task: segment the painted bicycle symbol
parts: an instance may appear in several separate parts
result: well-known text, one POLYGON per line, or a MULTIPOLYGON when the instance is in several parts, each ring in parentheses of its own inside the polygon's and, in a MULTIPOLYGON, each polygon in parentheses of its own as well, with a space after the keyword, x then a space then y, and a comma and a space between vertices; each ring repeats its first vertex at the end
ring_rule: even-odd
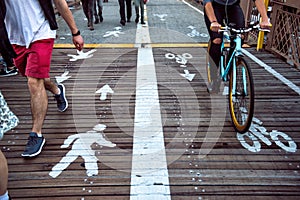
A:
POLYGON ((192 59, 193 57, 192 55, 188 53, 184 53, 181 55, 176 55, 172 53, 169 53, 165 54, 165 56, 166 58, 171 60, 174 59, 175 59, 175 60, 178 64, 182 64, 179 66, 183 67, 186 67, 186 65, 188 61, 188 59, 192 59))
MULTIPOLYGON (((188 59, 192 59, 193 57, 192 55, 188 53, 184 53, 181 55, 178 54, 176 55, 172 53, 166 53, 165 56, 166 58, 171 60, 175 59, 175 61, 179 64, 180 64, 181 69, 182 68, 186 68, 187 67, 186 65, 188 61, 188 59)), ((183 77, 190 81, 194 80, 195 74, 191 74, 188 69, 184 69, 184 74, 179 74, 183 77)))
POLYGON ((267 132, 266 128, 262 126, 263 123, 258 119, 254 117, 251 125, 249 131, 243 134, 237 133, 237 138, 240 142, 243 147, 252 152, 259 152, 261 149, 261 145, 260 141, 264 143, 269 146, 273 145, 272 144, 271 140, 274 141, 277 146, 288 152, 295 152, 297 151, 297 147, 296 143, 292 140, 292 138, 285 133, 275 130, 270 131, 272 132, 267 132), (248 144, 250 143, 246 141, 246 138, 250 139, 252 143, 253 144, 248 144), (266 137, 270 137, 271 139, 272 140, 269 139, 266 137))

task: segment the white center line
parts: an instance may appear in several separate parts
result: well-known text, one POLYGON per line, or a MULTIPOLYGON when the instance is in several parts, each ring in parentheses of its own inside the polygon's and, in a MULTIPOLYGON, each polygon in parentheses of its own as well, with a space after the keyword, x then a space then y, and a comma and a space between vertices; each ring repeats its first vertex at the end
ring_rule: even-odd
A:
POLYGON ((300 88, 292 82, 279 73, 271 67, 266 64, 260 60, 252 54, 246 50, 244 49, 242 49, 243 53, 250 58, 255 62, 262 67, 267 71, 270 73, 283 83, 287 85, 287 86, 293 90, 298 94, 300 95, 300 88))
POLYGON ((152 48, 143 46, 143 44, 150 44, 149 30, 147 26, 142 26, 138 24, 136 35, 136 46, 138 46, 137 70, 136 87, 136 100, 134 125, 133 148, 132 163, 130 200, 151 200, 155 199, 164 200, 171 200, 170 194, 169 179, 165 149, 163 132, 161 118, 158 90, 154 59, 153 56, 152 48))

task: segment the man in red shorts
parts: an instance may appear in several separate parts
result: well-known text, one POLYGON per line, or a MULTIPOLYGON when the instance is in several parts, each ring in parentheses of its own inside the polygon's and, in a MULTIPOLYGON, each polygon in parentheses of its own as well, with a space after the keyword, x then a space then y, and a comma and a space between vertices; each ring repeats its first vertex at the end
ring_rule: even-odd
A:
MULTIPOLYGON (((42 148, 45 143, 45 139, 42 134, 42 128, 48 106, 47 90, 54 94, 57 101, 58 111, 63 112, 68 108, 68 103, 65 94, 65 87, 61 84, 57 85, 51 81, 49 76, 50 68, 50 64, 54 41, 56 34, 57 25, 53 8, 52 1, 46 0, 5 0, 7 11, 5 19, 6 26, 9 38, 18 56, 14 60, 16 66, 21 74, 27 77, 27 82, 31 98, 31 108, 33 125, 28 140, 25 150, 22 154, 23 157, 32 157, 36 156, 41 152, 42 148)), ((69 27, 73 37, 73 43, 78 50, 82 50, 84 42, 76 25, 72 14, 65 0, 54 0, 55 6, 69 27)))

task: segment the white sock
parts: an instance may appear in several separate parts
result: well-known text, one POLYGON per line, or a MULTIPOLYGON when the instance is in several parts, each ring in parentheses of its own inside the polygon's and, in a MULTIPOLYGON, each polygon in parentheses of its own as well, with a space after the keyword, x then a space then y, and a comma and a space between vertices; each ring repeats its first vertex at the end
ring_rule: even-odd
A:
POLYGON ((39 137, 42 137, 42 133, 37 133, 38 138, 39 137))
POLYGON ((61 91, 58 87, 59 93, 57 94, 54 95, 60 95, 61 91))
POLYGON ((0 200, 9 200, 8 191, 6 193, 0 196, 0 200))

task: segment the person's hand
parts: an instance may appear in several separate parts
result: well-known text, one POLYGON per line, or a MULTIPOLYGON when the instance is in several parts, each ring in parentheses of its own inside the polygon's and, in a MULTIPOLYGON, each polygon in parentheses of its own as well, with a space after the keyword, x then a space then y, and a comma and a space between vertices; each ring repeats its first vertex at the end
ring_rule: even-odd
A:
POLYGON ((272 26, 272 24, 267 20, 263 21, 261 21, 260 24, 260 28, 263 29, 270 29, 272 26))
POLYGON ((221 26, 221 24, 220 24, 216 21, 215 21, 211 23, 210 29, 215 32, 218 32, 220 30, 221 26))
POLYGON ((78 36, 74 36, 73 39, 73 43, 75 46, 77 50, 81 51, 82 50, 84 45, 84 41, 81 35, 76 35, 78 36))

